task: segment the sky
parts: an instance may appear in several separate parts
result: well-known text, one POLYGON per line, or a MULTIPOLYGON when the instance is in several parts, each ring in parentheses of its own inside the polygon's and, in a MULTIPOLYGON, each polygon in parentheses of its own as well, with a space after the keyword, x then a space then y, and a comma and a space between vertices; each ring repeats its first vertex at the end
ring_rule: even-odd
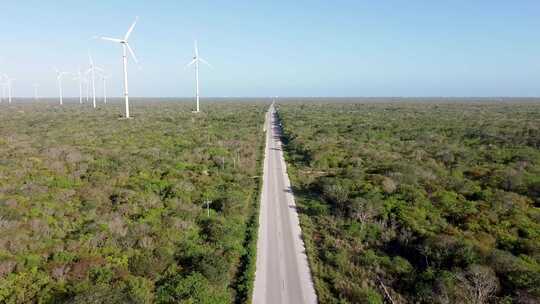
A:
MULTIPOLYGON (((29 96, 33 95, 33 84, 39 84, 39 96, 58 96, 54 67, 70 72, 88 68, 88 52, 111 76, 106 88, 110 95, 120 96, 122 92, 122 66, 120 45, 91 38, 97 35, 122 37, 137 15, 140 19, 129 41, 141 63, 129 63, 130 95, 144 97, 188 97, 194 94, 194 69, 184 69, 193 56, 193 43, 196 38, 199 42, 200 56, 212 64, 212 68, 201 66, 201 96, 222 97, 288 96, 296 97, 451 96, 518 96, 527 97, 540 96, 540 0, 482 0, 422 1, 418 0, 372 1, 363 0, 307 1, 190 1, 168 0, 145 1, 131 0, 54 1, 40 0, 1 0, 0 5, 0 72, 16 79, 13 84, 14 96, 29 96)), ((78 96, 78 83, 70 77, 64 80, 65 95, 78 96)), ((100 80, 97 85, 98 96, 102 89, 100 80)))

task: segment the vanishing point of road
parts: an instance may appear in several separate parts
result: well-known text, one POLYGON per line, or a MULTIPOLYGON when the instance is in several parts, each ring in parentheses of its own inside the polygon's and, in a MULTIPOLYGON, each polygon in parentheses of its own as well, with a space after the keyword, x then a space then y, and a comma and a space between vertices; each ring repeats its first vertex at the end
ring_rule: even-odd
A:
POLYGON ((259 218, 256 273, 253 300, 253 304, 287 304, 316 303, 317 300, 306 255, 294 199, 283 156, 281 137, 281 128, 277 120, 273 104, 268 112, 265 124, 266 132, 266 141, 263 184, 259 218))

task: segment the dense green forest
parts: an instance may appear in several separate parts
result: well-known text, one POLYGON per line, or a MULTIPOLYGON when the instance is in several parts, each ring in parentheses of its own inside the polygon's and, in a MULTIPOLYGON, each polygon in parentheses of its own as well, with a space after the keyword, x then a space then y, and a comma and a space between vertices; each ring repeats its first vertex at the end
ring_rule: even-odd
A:
POLYGON ((0 112, 0 303, 226 303, 243 301, 248 297, 253 274, 254 236, 259 188, 260 160, 264 139, 262 127, 267 106, 262 103, 225 103, 205 104, 205 113, 192 114, 189 105, 162 102, 133 105, 134 120, 119 119, 121 109, 120 104, 99 108, 95 111, 84 105, 2 105, 0 112))
POLYGON ((323 303, 540 303, 540 103, 434 103, 424 102, 344 104, 302 103, 280 103, 279 114, 283 126, 289 170, 298 204, 305 241, 319 299, 323 303))

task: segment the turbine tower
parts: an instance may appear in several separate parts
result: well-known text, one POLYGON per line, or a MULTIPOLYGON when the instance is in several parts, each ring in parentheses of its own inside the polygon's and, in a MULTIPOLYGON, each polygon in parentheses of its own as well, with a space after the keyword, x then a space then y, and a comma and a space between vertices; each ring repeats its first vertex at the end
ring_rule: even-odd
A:
POLYGON ((104 104, 107 104, 107 97, 106 84, 106 80, 111 76, 103 74, 101 74, 102 79, 103 83, 103 98, 104 104))
POLYGON ((90 73, 92 86, 93 102, 93 107, 96 108, 96 96, 95 79, 95 75, 96 71, 99 72, 103 70, 95 65, 92 58, 90 54, 89 53, 89 58, 90 66, 86 73, 90 73))
MULTIPOLYGON (((2 91, 2 95, 0 101, 1 102, 5 101, 3 100, 5 99, 7 86, 5 82, 4 82, 0 83, 0 84, 2 91)), ((4 75, 0 75, 0 81, 2 81, 4 77, 4 75)))
POLYGON ((62 72, 56 68, 55 68, 57 76, 57 80, 59 92, 59 99, 60 105, 63 105, 63 93, 62 82, 63 76, 70 74, 67 72, 62 72))
POLYGON ((5 84, 7 88, 8 94, 8 104, 11 104, 12 102, 12 82, 16 79, 11 78, 6 74, 4 74, 4 77, 6 81, 5 84))
POLYGON ((82 72, 80 66, 78 72, 74 80, 77 80, 79 83, 79 101, 81 105, 83 102, 83 87, 84 77, 82 72))
POLYGON ((36 83, 33 84, 34 90, 34 100, 37 101, 39 100, 38 93, 38 89, 40 85, 36 83))
POLYGON ((128 58, 128 50, 131 55, 132 59, 137 63, 138 63, 135 53, 129 45, 128 40, 138 20, 137 16, 135 20, 122 39, 105 37, 101 37, 101 39, 118 43, 122 44, 123 51, 122 55, 123 61, 124 83, 124 88, 125 110, 125 117, 130 119, 129 105, 128 82, 128 74, 127 70, 128 58))
POLYGON ((86 95, 86 101, 88 104, 89 100, 89 86, 90 88, 89 82, 87 78, 88 77, 84 77, 83 81, 85 85, 86 95))
POLYGON ((199 113, 200 111, 200 101, 199 80, 199 62, 201 62, 211 67, 211 66, 207 61, 202 58, 199 57, 199 55, 197 42, 196 40, 194 45, 195 53, 195 54, 192 61, 191 62, 187 64, 186 68, 194 64, 195 65, 196 83, 196 109, 195 113, 199 113))

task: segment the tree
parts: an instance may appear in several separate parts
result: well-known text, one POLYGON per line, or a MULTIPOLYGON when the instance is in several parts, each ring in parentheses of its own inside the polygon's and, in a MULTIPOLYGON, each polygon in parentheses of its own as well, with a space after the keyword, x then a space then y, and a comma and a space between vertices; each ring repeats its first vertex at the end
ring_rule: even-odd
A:
POLYGON ((350 214, 351 218, 358 220, 362 226, 362 227, 366 224, 370 222, 372 218, 380 214, 381 205, 373 202, 373 201, 358 197, 351 201, 350 210, 350 214))
POLYGON ((344 183, 339 181, 329 184, 323 184, 323 193, 329 202, 330 201, 337 211, 338 215, 346 215, 347 203, 349 199, 350 191, 349 187, 344 183))
POLYGON ((487 266, 477 265, 471 265, 465 273, 458 274, 458 279, 464 288, 465 296, 468 302, 474 304, 483 304, 488 302, 495 294, 499 288, 499 282, 493 270, 487 266))

